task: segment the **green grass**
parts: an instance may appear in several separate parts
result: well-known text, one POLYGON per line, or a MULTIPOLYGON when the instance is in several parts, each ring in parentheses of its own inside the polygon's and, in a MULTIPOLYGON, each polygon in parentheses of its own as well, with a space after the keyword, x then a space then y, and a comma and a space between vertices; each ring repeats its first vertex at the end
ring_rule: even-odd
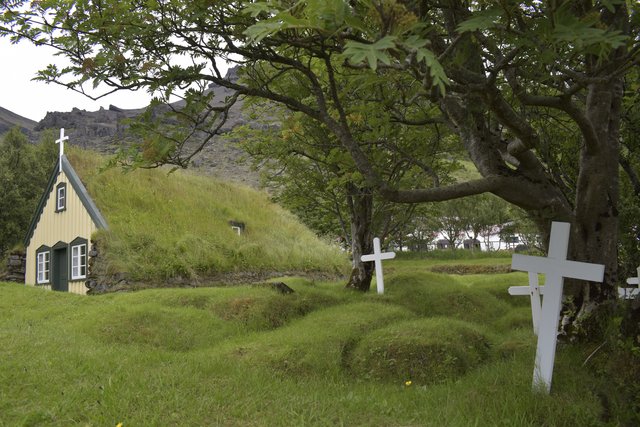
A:
POLYGON ((602 350, 583 366, 595 345, 559 345, 551 396, 531 393, 531 380, 535 347, 529 308, 520 298, 500 296, 510 284, 522 284, 527 278, 519 272, 499 275, 450 276, 428 272, 424 261, 395 260, 385 264, 388 278, 385 295, 361 294, 345 290, 342 283, 318 282, 292 277, 282 279, 297 292, 284 296, 269 288, 252 286, 184 289, 158 289, 90 297, 50 292, 14 284, 0 284, 0 426, 97 426, 190 425, 271 426, 314 425, 537 426, 633 425, 639 420, 607 372, 598 370, 617 358, 602 350), (602 394, 607 395, 608 407, 603 405, 602 394))
POLYGON ((338 248, 320 240, 291 214, 271 202, 266 194, 241 186, 206 177, 177 172, 169 174, 167 169, 141 170, 125 173, 118 169, 110 169, 98 173, 104 160, 87 152, 72 150, 68 156, 109 224, 110 230, 97 235, 102 252, 98 269, 105 274, 125 273, 131 280, 160 281, 172 278, 179 280, 201 281, 216 274, 234 272, 321 272, 331 274, 344 273, 348 265, 347 257, 338 248), (245 222, 246 231, 240 237, 228 224, 229 220, 245 222))

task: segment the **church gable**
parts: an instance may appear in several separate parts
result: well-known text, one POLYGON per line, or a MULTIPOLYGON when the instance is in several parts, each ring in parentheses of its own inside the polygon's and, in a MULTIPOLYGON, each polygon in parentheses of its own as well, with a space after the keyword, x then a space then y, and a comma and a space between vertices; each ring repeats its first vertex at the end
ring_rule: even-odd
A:
POLYGON ((89 195, 86 189, 67 158, 63 153, 64 130, 61 130, 61 138, 57 141, 61 144, 59 159, 42 196, 25 237, 26 257, 26 269, 25 282, 29 285, 40 285, 46 288, 83 294, 87 291, 83 283, 87 278, 89 243, 92 234, 99 229, 108 228, 104 218, 89 195))
POLYGON ((57 164, 29 227, 25 240, 25 247, 29 246, 36 230, 41 226, 48 229, 52 228, 61 231, 64 236, 79 226, 84 229, 88 219, 94 224, 95 228, 102 229, 109 228, 106 221, 93 201, 85 187, 64 154, 60 160, 62 167, 57 164))

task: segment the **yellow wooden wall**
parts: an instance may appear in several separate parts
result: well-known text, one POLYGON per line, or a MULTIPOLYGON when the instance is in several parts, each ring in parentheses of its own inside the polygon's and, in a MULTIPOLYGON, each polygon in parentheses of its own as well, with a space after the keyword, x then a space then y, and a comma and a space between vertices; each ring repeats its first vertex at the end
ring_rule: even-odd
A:
MULTIPOLYGON (((36 282, 36 250, 43 245, 52 247, 60 241, 68 243, 80 236, 89 242, 92 234, 97 228, 68 179, 64 171, 59 175, 48 197, 27 249, 26 273, 25 284, 33 286, 36 282), (66 210, 56 213, 56 186, 61 182, 66 182, 67 195, 66 210)), ((81 294, 86 294, 85 279, 78 281, 69 281, 69 292, 81 294)), ((51 289, 49 285, 42 288, 51 289)), ((90 248, 88 244, 87 255, 90 248)))

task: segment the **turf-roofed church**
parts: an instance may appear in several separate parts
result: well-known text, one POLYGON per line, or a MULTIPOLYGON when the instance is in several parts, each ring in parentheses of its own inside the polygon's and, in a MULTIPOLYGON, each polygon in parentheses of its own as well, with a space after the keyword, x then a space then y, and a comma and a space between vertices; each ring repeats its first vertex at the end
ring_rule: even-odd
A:
POLYGON ((25 284, 39 286, 54 290, 85 294, 87 290, 85 283, 87 277, 91 235, 99 229, 107 228, 106 222, 64 153, 64 141, 68 139, 64 134, 64 129, 60 129, 60 139, 55 142, 61 145, 59 159, 32 219, 25 240, 27 256, 25 284))

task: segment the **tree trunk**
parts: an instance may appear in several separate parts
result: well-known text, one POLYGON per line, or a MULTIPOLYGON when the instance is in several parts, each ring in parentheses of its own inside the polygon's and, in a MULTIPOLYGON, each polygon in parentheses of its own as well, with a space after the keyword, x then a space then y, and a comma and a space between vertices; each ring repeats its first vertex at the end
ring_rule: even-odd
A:
POLYGON ((608 316, 613 302, 617 296, 618 272, 618 248, 619 220, 617 207, 619 200, 619 144, 620 112, 622 96, 622 83, 619 79, 607 83, 593 84, 589 89, 586 113, 597 135, 598 146, 588 148, 586 143, 581 150, 580 169, 577 186, 574 224, 572 224, 572 232, 571 253, 575 259, 605 265, 605 274, 603 283, 577 283, 569 282, 565 293, 569 315, 563 323, 571 326, 565 331, 573 337, 598 336, 604 326, 603 316, 608 316))
POLYGON ((369 291, 374 269, 374 264, 370 262, 363 263, 360 256, 372 253, 373 247, 372 215, 373 209, 373 195, 370 188, 359 188, 352 184, 347 184, 348 202, 350 210, 351 232, 352 271, 345 288, 358 290, 364 292, 369 291))
MULTIPOLYGON (((545 175, 538 162, 521 155, 518 169, 513 173, 491 163, 495 160, 486 146, 492 135, 486 133, 484 123, 460 104, 450 103, 446 105, 448 114, 457 125, 472 160, 483 176, 501 174, 511 177, 509 184, 496 188, 495 194, 527 211, 535 221, 540 229, 548 235, 552 221, 566 221, 572 224, 572 232, 569 251, 569 259, 606 265, 604 283, 600 284, 566 280, 562 330, 571 338, 600 337, 614 301, 618 279, 617 262, 619 184, 618 180, 620 111, 622 96, 622 83, 619 78, 606 82, 593 83, 589 86, 587 100, 581 119, 584 140, 581 149, 575 200, 568 199, 550 177, 545 175)), ((487 99, 487 105, 492 107, 491 99, 487 99)))

